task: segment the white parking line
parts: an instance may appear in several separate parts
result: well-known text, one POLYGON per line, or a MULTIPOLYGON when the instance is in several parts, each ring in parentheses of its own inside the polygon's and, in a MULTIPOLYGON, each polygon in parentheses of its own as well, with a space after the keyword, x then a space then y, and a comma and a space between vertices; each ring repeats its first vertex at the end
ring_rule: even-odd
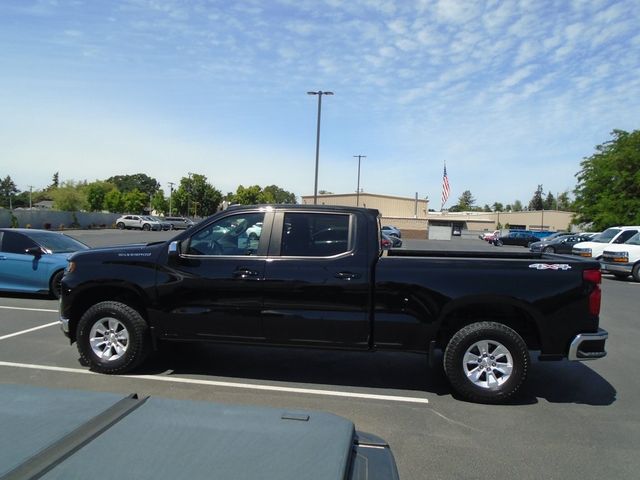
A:
POLYGON ((4 306, 0 306, 0 309, 17 310, 27 311, 48 312, 57 313, 58 311, 59 310, 51 309, 42 309, 34 308, 18 307, 4 306))
POLYGON ((59 322, 53 322, 51 323, 35 327, 17 332, 10 334, 2 336, 0 336, 0 340, 2 340, 35 331, 56 325, 59 325, 59 322))
MULTIPOLYGON (((427 404, 430 402, 425 398, 370 394, 351 392, 274 386, 267 385, 239 383, 172 377, 145 375, 123 375, 120 377, 127 378, 199 385, 268 391, 327 396, 365 399, 407 403, 427 404)), ((0 361, 0 366, 60 372, 67 373, 76 373, 98 375, 98 374, 90 371, 81 369, 41 365, 6 362, 0 361)))

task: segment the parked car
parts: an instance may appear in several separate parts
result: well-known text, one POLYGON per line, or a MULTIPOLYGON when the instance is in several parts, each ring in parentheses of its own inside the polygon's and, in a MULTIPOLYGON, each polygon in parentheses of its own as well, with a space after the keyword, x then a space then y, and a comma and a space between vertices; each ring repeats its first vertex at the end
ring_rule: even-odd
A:
POLYGON ((500 230, 495 230, 492 232, 486 232, 479 235, 479 238, 486 241, 489 241, 499 237, 500 235, 500 230))
POLYGON ((459 227, 453 227, 452 231, 452 235, 455 236, 461 236, 461 228, 459 227))
POLYGON ((403 242, 402 239, 393 235, 388 235, 385 233, 381 233, 382 237, 390 242, 390 244, 389 248, 397 248, 402 247, 403 242))
POLYGON ((518 246, 529 247, 529 244, 539 241, 540 239, 534 235, 529 233, 523 232, 510 232, 508 235, 500 236, 498 240, 501 243, 505 245, 514 245, 518 246))
POLYGON ((173 226, 172 223, 167 221, 162 218, 154 216, 148 216, 148 218, 150 218, 160 223, 161 229, 162 230, 164 231, 173 230, 173 226))
POLYGON ((400 229, 397 228, 393 226, 387 226, 389 225, 385 226, 382 226, 382 232, 386 234, 391 236, 395 236, 399 238, 403 237, 402 236, 400 229))
POLYGON ((636 282, 640 282, 640 233, 638 233, 622 244, 608 245, 602 254, 601 263, 601 268, 603 273, 610 273, 619 278, 627 278, 630 274, 636 282))
POLYGON ((70 260, 70 271, 63 277, 59 316, 62 332, 77 344, 81 360, 97 372, 121 375, 138 367, 161 341, 202 341, 304 347, 423 352, 434 362, 442 358, 444 371, 453 389, 466 400, 497 404, 516 394, 531 368, 530 350, 543 360, 591 360, 605 356, 606 332, 599 327, 601 269, 597 261, 574 257, 504 251, 487 254, 465 251, 439 252, 393 249, 380 256, 379 211, 353 207, 308 205, 244 206, 223 211, 168 241, 76 253, 70 260), (260 241, 242 243, 239 237, 256 222, 264 222, 260 241), (218 227, 233 227, 215 242, 211 233, 218 227))
POLYGON ((60 295, 60 282, 67 264, 68 257, 75 252, 88 249, 87 245, 63 233, 32 229, 15 229, 1 228, 0 233, 0 290, 7 292, 40 293, 47 293, 58 299, 60 295))
POLYGON ((137 229, 149 231, 150 230, 161 230, 162 226, 160 222, 148 216, 138 215, 125 215, 120 217, 116 220, 115 224, 118 229, 137 229))
POLYGON ((184 217, 169 216, 164 218, 164 222, 168 222, 172 225, 173 229, 187 229, 193 226, 194 222, 188 218, 184 217))
POLYGON ((580 242, 588 241, 589 237, 579 234, 561 234, 563 235, 555 236, 552 238, 548 237, 540 241, 531 243, 529 248, 531 252, 559 253, 566 254, 570 254, 574 245, 580 242))
POLYGON ((579 243, 575 244, 572 250, 573 254, 588 258, 592 258, 599 260, 610 244, 623 244, 637 233, 640 232, 640 226, 621 226, 617 227, 612 227, 597 235, 589 241, 579 243))

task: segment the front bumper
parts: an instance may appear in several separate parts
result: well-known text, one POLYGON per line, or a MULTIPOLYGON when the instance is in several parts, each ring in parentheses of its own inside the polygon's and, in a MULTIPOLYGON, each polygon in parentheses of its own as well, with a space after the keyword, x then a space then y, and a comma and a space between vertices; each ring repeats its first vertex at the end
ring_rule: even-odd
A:
POLYGON ((633 264, 627 263, 608 263, 601 262, 601 268, 602 272, 618 273, 622 273, 630 275, 632 272, 633 264))
POLYGON ((568 355, 568 360, 573 361, 580 361, 597 359, 606 356, 605 343, 608 337, 608 333, 602 329, 598 329, 598 333, 584 333, 576 335, 570 345, 568 355))

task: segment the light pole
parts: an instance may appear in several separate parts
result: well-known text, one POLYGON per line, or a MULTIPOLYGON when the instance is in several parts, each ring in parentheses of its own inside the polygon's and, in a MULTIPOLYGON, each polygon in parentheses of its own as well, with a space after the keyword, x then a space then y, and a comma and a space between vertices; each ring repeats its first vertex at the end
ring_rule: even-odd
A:
POLYGON ((169 211, 171 217, 172 215, 172 196, 173 186, 176 184, 173 182, 168 182, 168 184, 170 187, 170 198, 169 211))
POLYGON ((358 166, 357 185, 356 206, 359 206, 359 202, 360 184, 360 176, 361 158, 366 158, 366 155, 353 155, 354 158, 358 158, 358 166))
POLYGON ((188 172, 188 199, 187 212, 187 216, 191 215, 190 214, 190 210, 191 196, 192 187, 191 178, 193 174, 192 172, 188 172))
POLYGON ((318 95, 317 124, 316 150, 315 169, 314 196, 314 205, 317 205, 318 175, 319 163, 319 153, 320 131, 321 111, 322 95, 334 95, 334 93, 329 91, 320 91, 310 91, 306 93, 309 95, 318 95))

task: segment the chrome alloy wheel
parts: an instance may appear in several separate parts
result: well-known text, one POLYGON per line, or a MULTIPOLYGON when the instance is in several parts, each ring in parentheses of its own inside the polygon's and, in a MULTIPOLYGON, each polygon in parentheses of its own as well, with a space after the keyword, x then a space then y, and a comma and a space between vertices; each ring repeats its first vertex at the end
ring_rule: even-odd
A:
POLYGON ((490 389, 498 387, 505 383, 510 377, 513 370, 513 359, 511 354, 507 348, 499 342, 492 340, 482 340, 471 345, 464 354, 463 361, 463 366, 464 372, 468 379, 476 386, 486 389, 490 389))
POLYGON ((126 352, 129 345, 129 333, 124 324, 115 318, 105 317, 96 322, 91 328, 89 336, 90 345, 93 353, 102 360, 109 361, 114 361, 122 357, 126 352))

